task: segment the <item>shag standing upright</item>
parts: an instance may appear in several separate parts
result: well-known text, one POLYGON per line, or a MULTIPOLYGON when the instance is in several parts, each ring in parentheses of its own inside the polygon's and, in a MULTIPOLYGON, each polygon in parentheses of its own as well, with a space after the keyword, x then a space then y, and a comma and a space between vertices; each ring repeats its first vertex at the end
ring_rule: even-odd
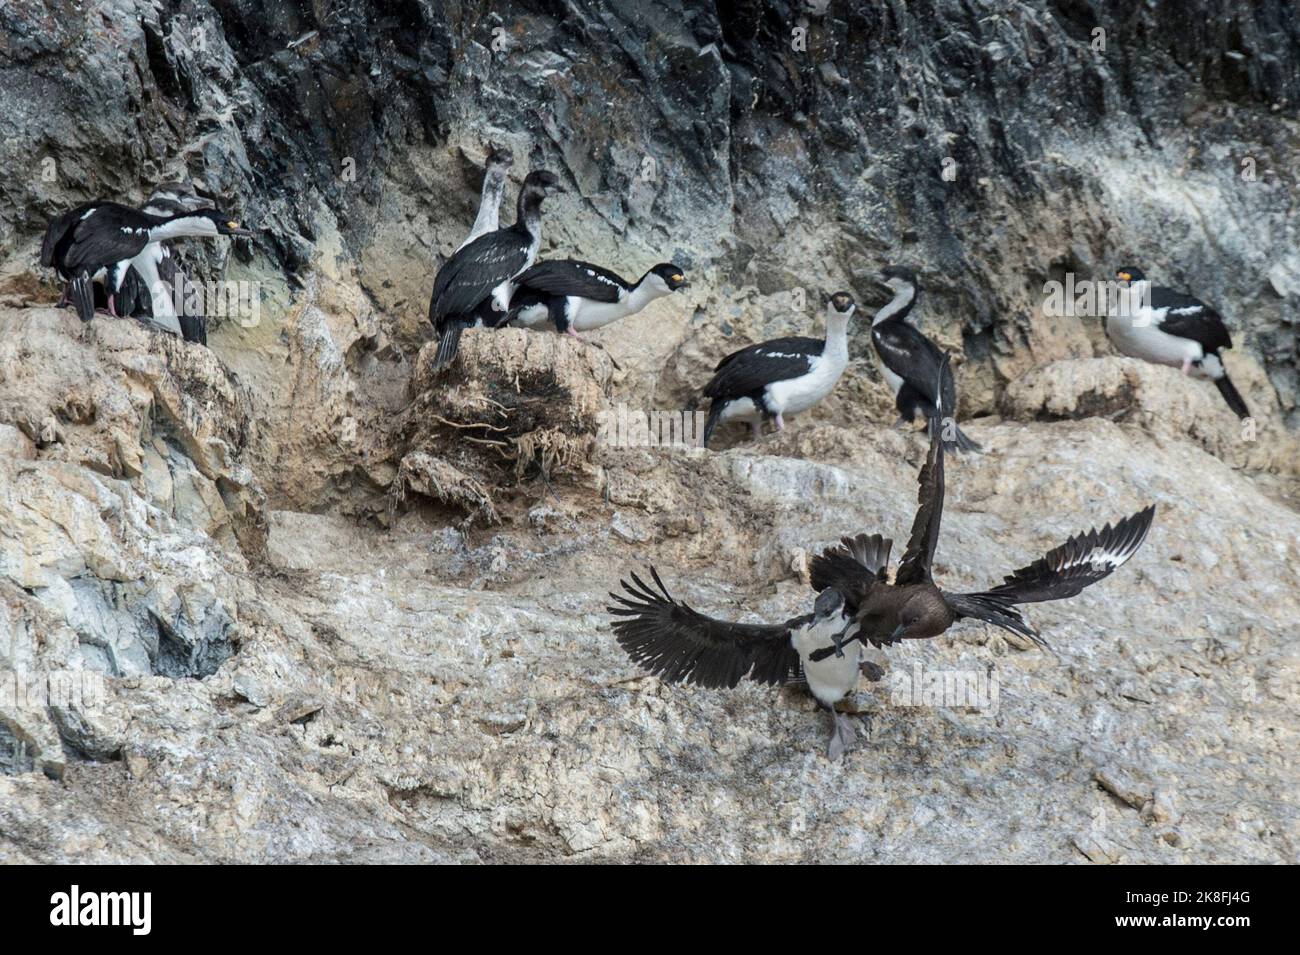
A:
POLYGON ((517 200, 517 218, 513 226, 489 232, 475 239, 453 254, 437 273, 429 307, 429 319, 440 337, 433 366, 439 370, 455 359, 461 334, 466 328, 480 326, 496 327, 507 320, 515 280, 536 261, 541 241, 541 206, 546 197, 561 190, 558 178, 549 171, 537 170, 526 177, 517 200))
POLYGON ((873 318, 872 341, 881 363, 882 375, 894 394, 901 423, 911 423, 919 417, 930 427, 940 427, 945 431, 944 446, 947 451, 978 451, 980 447, 955 424, 956 402, 955 382, 950 369, 945 370, 941 378, 936 374, 943 361, 943 354, 933 342, 906 320, 916 304, 920 291, 919 282, 914 272, 904 267, 891 266, 883 270, 881 280, 894 296, 873 318), (949 419, 936 425, 940 393, 949 419))
POLYGON ((1221 351, 1232 347, 1230 335, 1220 314, 1200 300, 1161 286, 1153 286, 1140 269, 1130 266, 1119 269, 1116 274, 1125 291, 1104 321, 1107 335, 1123 354, 1150 362, 1180 368, 1183 374, 1212 379, 1228 406, 1240 419, 1251 417, 1246 403, 1228 376, 1222 360, 1221 351))
POLYGON ((831 296, 826 309, 826 338, 822 339, 799 336, 784 337, 753 345, 728 355, 716 366, 714 375, 703 390, 703 396, 712 399, 702 439, 706 448, 716 426, 731 420, 749 421, 754 439, 762 435, 762 422, 771 418, 779 431, 784 428, 784 416, 808 410, 830 394, 845 370, 848 360, 847 327, 856 307, 851 294, 841 291, 831 296))
MULTIPOLYGON (((887 568, 892 542, 878 534, 844 538, 841 544, 818 555, 811 563, 811 585, 818 593, 813 613, 774 625, 733 623, 705 616, 671 597, 654 567, 649 570, 657 590, 632 573, 632 582, 621 581, 625 594, 610 594, 617 603, 609 608, 618 642, 637 664, 668 682, 730 689, 746 678, 765 684, 791 683, 804 674, 815 697, 832 712, 834 726, 828 756, 838 758, 855 737, 854 727, 833 707, 857 686, 862 642, 881 648, 903 640, 936 637, 962 618, 980 619, 1047 646, 1015 607, 1019 604, 1067 598, 1103 579, 1128 560, 1142 544, 1154 518, 1154 505, 1106 527, 1072 537, 1039 559, 1007 576, 1001 585, 973 593, 949 593, 933 582, 932 569, 944 502, 944 457, 940 429, 931 427, 929 452, 919 475, 918 506, 905 552, 890 585, 887 568)), ((941 399, 934 411, 940 418, 946 409, 941 399)))

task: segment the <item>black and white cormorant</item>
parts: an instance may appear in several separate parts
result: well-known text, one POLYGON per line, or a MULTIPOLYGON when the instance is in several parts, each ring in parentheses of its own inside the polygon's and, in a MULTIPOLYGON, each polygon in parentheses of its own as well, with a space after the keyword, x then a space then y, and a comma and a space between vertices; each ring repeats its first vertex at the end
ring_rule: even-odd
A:
POLYGON ((469 234, 456 250, 457 252, 476 239, 499 228, 499 211, 509 170, 513 163, 513 155, 508 148, 494 144, 489 144, 480 202, 476 218, 469 234))
MULTIPOLYGON (((206 315, 192 314, 184 308, 185 300, 184 288, 187 281, 167 243, 159 243, 157 268, 159 282, 154 288, 148 287, 135 268, 127 268, 116 293, 117 311, 123 316, 140 318, 153 324, 156 313, 163 318, 156 326, 172 331, 167 315, 173 311, 184 341, 206 345, 206 315), (166 296, 168 303, 154 303, 157 296, 166 296), (178 312, 175 306, 178 301, 182 306, 178 312)), ((170 216, 203 208, 207 201, 196 194, 192 186, 183 182, 167 182, 160 185, 149 197, 141 211, 155 216, 170 216)))
POLYGON ((841 291, 831 296, 826 308, 826 339, 792 336, 766 341, 737 351, 727 356, 716 366, 714 376, 704 388, 703 396, 712 399, 702 438, 706 447, 717 425, 733 420, 749 421, 754 438, 761 436, 763 420, 773 419, 778 430, 784 429, 784 416, 801 412, 811 408, 831 393, 845 370, 848 360, 847 327, 856 307, 851 294, 841 291))
MULTIPOLYGON (((914 272, 907 268, 892 266, 883 270, 881 280, 894 296, 875 316, 872 327, 872 341, 881 363, 882 376, 893 392, 902 422, 912 423, 919 417, 932 426, 937 399, 935 381, 944 356, 937 346, 907 321, 919 296, 919 283, 914 272)), ((940 425, 948 432, 943 445, 947 451, 979 451, 980 447, 960 430, 953 418, 940 425)), ((944 372, 941 384, 943 403, 953 417, 956 407, 955 383, 950 368, 944 372)))
POLYGON ((1241 419, 1251 417, 1247 405, 1228 376, 1222 360, 1221 351, 1232 347, 1230 335, 1220 314, 1202 301, 1162 286, 1152 286, 1138 267, 1123 267, 1116 273, 1125 293, 1104 322, 1108 337, 1123 354, 1150 362, 1180 368, 1183 374, 1212 379, 1231 410, 1241 419))
POLYGON ((484 234, 455 252, 441 268, 436 277, 429 308, 429 318, 440 338, 433 367, 442 369, 454 359, 463 329, 477 326, 495 327, 506 322, 515 279, 535 262, 541 243, 541 206, 546 196, 562 191, 557 177, 549 171, 537 170, 526 177, 518 197, 515 225, 484 234))
POLYGON ((560 332, 581 338, 581 333, 596 329, 640 311, 652 302, 688 285, 682 268, 671 263, 655 265, 633 285, 612 272, 590 263, 574 260, 548 260, 536 264, 519 276, 510 309, 510 324, 526 327, 534 327, 550 322, 560 332))
MULTIPOLYGON (((811 585, 819 593, 813 613, 774 625, 734 623, 705 616, 671 597, 653 566, 650 571, 657 590, 633 574, 631 583, 621 581, 625 594, 610 594, 618 604, 609 608, 618 642, 635 662, 666 681, 732 689, 744 678, 775 685, 805 678, 814 696, 833 713, 834 727, 828 755, 836 759, 856 736, 853 725, 833 708, 857 686, 863 642, 880 648, 902 640, 935 637, 967 617, 993 624, 1047 646, 1016 608, 1018 604, 1068 598, 1106 577, 1133 555, 1144 540, 1154 516, 1154 505, 1114 524, 1073 537, 989 590, 959 594, 941 590, 933 581, 931 571, 944 503, 944 459, 940 428, 930 428, 930 449, 919 475, 918 507, 907 546, 891 585, 888 581, 888 560, 892 542, 878 535, 857 535, 818 555, 811 563, 811 585)), ((935 416, 943 417, 942 401, 935 416)))
MULTIPOLYGON (((69 284, 69 295, 82 321, 91 321, 94 313, 92 279, 103 269, 107 288, 115 295, 129 266, 134 268, 148 289, 157 284, 162 242, 183 237, 250 236, 254 234, 227 215, 211 208, 183 211, 167 216, 152 215, 114 202, 99 201, 82 205, 60 216, 49 225, 42 245, 41 263, 56 270, 69 284)), ((170 301, 161 302, 162 296, 153 298, 163 314, 154 313, 154 321, 180 335, 181 330, 170 301)), ((110 297, 110 312, 116 313, 110 297)))

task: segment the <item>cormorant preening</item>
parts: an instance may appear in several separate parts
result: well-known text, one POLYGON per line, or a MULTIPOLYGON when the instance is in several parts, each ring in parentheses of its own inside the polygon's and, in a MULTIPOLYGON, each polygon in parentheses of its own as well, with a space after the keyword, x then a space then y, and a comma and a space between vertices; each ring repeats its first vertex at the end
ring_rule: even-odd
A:
MULTIPOLYGON (((206 345, 206 314, 189 314, 185 308, 186 297, 185 292, 186 277, 178 268, 176 260, 167 244, 160 243, 157 270, 159 281, 154 288, 148 288, 134 268, 128 267, 122 277, 116 294, 117 310, 122 316, 143 318, 153 324, 155 313, 165 318, 157 326, 171 331, 165 315, 174 310, 184 341, 206 345), (155 304, 154 299, 159 296, 167 297, 168 303, 155 304)), ((169 216, 202 208, 207 201, 197 195, 188 183, 168 182, 160 185, 149 197, 141 211, 155 216, 169 216)))

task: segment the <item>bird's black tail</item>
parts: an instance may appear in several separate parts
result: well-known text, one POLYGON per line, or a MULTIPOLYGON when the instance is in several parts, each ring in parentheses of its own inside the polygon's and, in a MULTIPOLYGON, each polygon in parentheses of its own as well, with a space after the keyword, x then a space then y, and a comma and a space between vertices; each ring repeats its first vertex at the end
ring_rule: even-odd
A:
POLYGON ((433 368, 438 371, 450 364, 455 358, 458 352, 460 338, 465 326, 459 322, 447 321, 442 327, 433 368))
POLYGON ((94 293, 90 277, 84 273, 74 277, 69 283, 69 294, 81 321, 88 322, 92 320, 94 315, 94 293))
POLYGON ((955 594, 943 593, 944 600, 957 614, 959 618, 972 618, 981 620, 1025 637, 1045 649, 1050 649, 1049 645, 1025 619, 1009 599, 987 593, 965 594, 955 594))
POLYGON ((727 403, 721 399, 713 399, 711 403, 709 411, 704 428, 702 446, 707 448, 713 432, 720 421, 721 415, 727 403))
POLYGON ((982 451, 981 446, 966 435, 953 420, 951 426, 956 435, 952 438, 947 438, 944 433, 946 426, 944 419, 937 416, 931 416, 928 421, 929 436, 932 437, 936 428, 940 429, 944 450, 948 453, 960 452, 965 453, 982 451))
POLYGON ((207 345, 206 326, 206 317, 201 315, 180 314, 178 318, 184 341, 198 344, 207 345))
POLYGON ((1244 419, 1250 417, 1250 413, 1244 400, 1225 372, 1222 376, 1215 380, 1215 384, 1230 408, 1239 418, 1244 419))

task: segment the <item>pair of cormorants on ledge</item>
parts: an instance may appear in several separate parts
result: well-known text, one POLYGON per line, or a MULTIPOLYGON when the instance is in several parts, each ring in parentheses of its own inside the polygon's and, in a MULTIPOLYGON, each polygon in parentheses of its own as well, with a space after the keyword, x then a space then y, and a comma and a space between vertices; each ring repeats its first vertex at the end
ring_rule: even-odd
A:
MULTIPOLYGON (((811 561, 811 586, 817 593, 812 612, 777 624, 743 624, 711 618, 672 598, 653 565, 649 571, 653 587, 633 573, 607 611, 617 618, 612 625, 618 642, 635 662, 667 682, 732 689, 746 678, 769 686, 805 680, 814 697, 831 712, 833 727, 828 756, 837 760, 857 736, 853 723, 834 707, 857 687, 860 671, 877 680, 882 671, 862 658, 863 645, 882 647, 904 640, 936 637, 961 619, 976 619, 1007 629, 1045 647, 1046 643, 1021 614, 1016 605, 1072 597, 1124 564, 1142 544, 1154 518, 1155 505, 1105 527, 1072 537, 1036 561, 1008 575, 1001 585, 973 593, 953 593, 940 589, 932 578, 932 564, 939 536, 945 491, 942 429, 936 420, 930 428, 930 448, 919 475, 918 507, 904 555, 890 584, 887 571, 892 542, 878 534, 849 537, 811 561)), ((943 358, 932 386, 940 396, 932 417, 941 419, 945 411, 940 378, 948 362, 943 358)))
POLYGON ((207 344, 204 317, 187 315, 175 308, 174 295, 183 282, 167 244, 182 237, 253 236, 252 232, 196 195, 188 184, 172 182, 161 185, 141 209, 103 200, 82 204, 58 216, 47 227, 40 254, 41 265, 53 268, 66 283, 59 307, 71 301, 83 323, 92 320, 96 310, 95 280, 102 279, 106 313, 114 317, 134 315, 189 341, 207 344))
POLYGON ((478 213, 473 231, 439 270, 435 278, 428 315, 439 337, 433 367, 444 368, 454 360, 463 330, 474 327, 499 328, 508 324, 528 328, 552 324, 556 331, 582 339, 582 334, 638 312, 655 300, 687 285, 683 269, 669 262, 655 265, 634 284, 593 263, 571 259, 537 261, 541 243, 542 203, 547 197, 563 191, 557 176, 545 169, 529 172, 517 198, 516 223, 498 228, 498 210, 512 157, 508 150, 491 146, 478 213))
MULTIPOLYGON (((828 396, 841 377, 848 363, 847 329, 856 307, 851 294, 843 290, 830 297, 826 313, 826 335, 824 340, 792 335, 743 348, 723 358, 702 394, 711 401, 702 441, 706 447, 718 425, 733 420, 749 422, 755 440, 761 435, 763 421, 772 420, 779 431, 785 427, 784 416, 806 411, 828 396)), ((920 419, 943 432, 943 445, 947 451, 977 451, 980 447, 955 425, 956 394, 953 376, 936 344, 906 321, 919 295, 919 281, 910 269, 889 266, 881 273, 881 282, 892 294, 892 299, 875 315, 871 338, 903 423, 920 419), (936 410, 940 403, 949 410, 950 420, 941 422, 936 410)))

